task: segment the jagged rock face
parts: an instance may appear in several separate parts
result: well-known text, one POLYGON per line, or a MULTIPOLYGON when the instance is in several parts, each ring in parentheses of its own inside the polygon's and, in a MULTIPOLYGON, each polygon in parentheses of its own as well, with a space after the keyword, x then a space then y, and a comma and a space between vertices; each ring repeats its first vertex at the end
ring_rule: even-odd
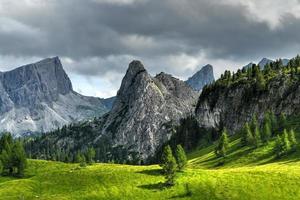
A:
POLYGON ((64 70, 58 57, 46 59, 36 63, 23 66, 8 72, 4 72, 0 74, 0 131, 8 131, 17 136, 25 133, 36 132, 46 132, 60 127, 66 124, 99 116, 108 111, 99 98, 87 97, 81 95, 73 91, 71 82, 64 70))
POLYGON ((195 90, 197 91, 201 91, 204 86, 213 82, 214 82, 215 78, 214 80, 213 67, 209 64, 205 66, 195 74, 186 81, 186 83, 190 86, 195 90))
POLYGON ((292 84, 288 79, 282 75, 271 81, 266 92, 255 94, 250 97, 247 94, 251 86, 247 84, 241 84, 237 86, 233 86, 228 88, 219 88, 204 96, 202 94, 199 99, 196 110, 196 116, 201 126, 208 128, 214 128, 218 129, 223 126, 227 128, 232 135, 243 126, 245 122, 249 122, 255 113, 261 123, 265 112, 269 110, 278 115, 282 112, 286 113, 288 115, 300 113, 300 88, 298 82, 292 84))
POLYGON ((112 141, 112 145, 116 147, 121 146, 130 151, 139 153, 139 158, 145 161, 155 154, 155 152, 163 143, 169 139, 172 133, 170 129, 172 124, 178 123, 179 119, 192 112, 196 103, 197 93, 194 91, 182 81, 176 79, 169 75, 162 73, 153 78, 149 75, 140 61, 133 61, 130 65, 124 78, 111 111, 105 118, 103 127, 100 135, 96 140, 101 140, 102 136, 110 136, 112 141))

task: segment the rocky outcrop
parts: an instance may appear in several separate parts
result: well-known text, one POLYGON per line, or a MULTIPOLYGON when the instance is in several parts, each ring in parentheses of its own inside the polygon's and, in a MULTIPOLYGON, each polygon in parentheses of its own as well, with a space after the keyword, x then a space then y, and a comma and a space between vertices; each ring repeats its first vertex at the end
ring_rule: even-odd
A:
POLYGON ((289 79, 289 75, 280 74, 268 82, 266 90, 257 92, 252 84, 243 81, 239 84, 234 84, 228 87, 217 87, 211 90, 211 91, 200 96, 196 110, 196 116, 199 122, 202 127, 220 129, 218 128, 226 127, 232 135, 233 133, 241 128, 245 122, 250 121, 254 114, 258 116, 259 121, 262 121, 265 112, 272 111, 278 115, 282 112, 286 113, 288 115, 300 113, 300 91, 299 82, 294 80, 289 79))
POLYGON ((209 65, 207 65, 201 68, 201 70, 200 70, 187 80, 186 83, 195 90, 197 91, 201 91, 204 86, 213 82, 214 82, 215 78, 214 80, 213 66, 209 65))
MULTIPOLYGON (((166 141, 171 137, 173 125, 178 123, 180 118, 184 117, 188 114, 193 112, 198 94, 194 91, 182 81, 175 78, 165 73, 161 73, 154 77, 150 76, 140 61, 133 61, 130 64, 117 95, 111 111, 103 120, 99 136, 94 140, 95 144, 105 138, 110 137, 112 147, 121 147, 125 149, 129 152, 133 152, 138 154, 139 159, 145 161, 154 156, 157 149, 166 141)), ((128 154, 128 160, 133 159, 129 157, 133 154, 128 154)))
POLYGON ((17 136, 27 133, 42 132, 46 132, 60 127, 68 123, 89 119, 103 114, 108 111, 99 98, 89 97, 83 96, 73 91, 71 82, 64 70, 58 57, 46 59, 36 63, 23 66, 8 72, 2 72, 0 75, 0 131, 8 131, 17 136))

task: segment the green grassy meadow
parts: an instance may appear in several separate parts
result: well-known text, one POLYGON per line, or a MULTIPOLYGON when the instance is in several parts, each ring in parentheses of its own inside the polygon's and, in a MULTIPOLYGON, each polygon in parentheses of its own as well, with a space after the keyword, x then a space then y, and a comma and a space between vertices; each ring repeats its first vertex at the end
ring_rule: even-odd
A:
POLYGON ((232 139, 228 156, 224 164, 220 166, 220 160, 215 157, 213 152, 214 148, 213 145, 189 154, 189 163, 185 171, 178 174, 177 183, 174 187, 168 188, 161 187, 164 179, 160 172, 160 168, 158 165, 146 166, 136 166, 113 164, 96 164, 82 168, 78 167, 78 164, 68 164, 56 162, 36 160, 29 160, 25 178, 21 179, 5 177, 0 177, 0 199, 6 200, 23 199, 67 200, 72 199, 157 199, 190 199, 209 200, 214 199, 227 200, 254 199, 270 200, 278 199, 282 200, 287 199, 300 199, 300 155, 299 151, 280 160, 276 160, 272 152, 274 141, 257 149, 252 149, 248 147, 240 147, 239 143, 239 139, 232 139))

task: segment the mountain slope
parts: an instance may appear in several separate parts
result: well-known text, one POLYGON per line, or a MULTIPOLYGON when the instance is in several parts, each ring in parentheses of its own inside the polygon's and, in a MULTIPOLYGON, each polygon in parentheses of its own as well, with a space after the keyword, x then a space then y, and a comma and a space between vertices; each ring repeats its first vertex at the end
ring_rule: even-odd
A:
MULTIPOLYGON (((274 69, 260 72, 262 75, 263 79, 260 83, 256 77, 251 76, 249 77, 246 72, 241 74, 233 80, 231 77, 223 79, 219 79, 215 84, 205 89, 200 96, 196 110, 196 116, 201 126, 209 128, 215 128, 217 129, 225 127, 232 133, 240 129, 245 123, 250 121, 254 114, 257 115, 259 121, 262 121, 264 114, 268 111, 272 111, 277 115, 284 113, 288 115, 297 114, 300 110, 300 98, 299 94, 300 90, 299 84, 300 80, 299 72, 296 73, 288 67, 280 67, 280 63, 274 62, 274 69)), ((293 66, 293 69, 298 67, 293 66)))
POLYGON ((44 132, 56 129, 66 124, 99 116, 107 112, 107 108, 104 106, 99 98, 89 97, 83 96, 73 91, 71 82, 64 70, 58 57, 46 59, 36 63, 23 66, 11 71, 0 73, 0 131, 10 131, 17 136, 27 133, 44 132))
POLYGON ((201 91, 204 86, 213 82, 215 79, 214 80, 213 66, 212 66, 208 64, 203 67, 191 77, 185 82, 195 90, 197 91, 201 91))
POLYGON ((184 82, 177 79, 168 74, 162 73, 153 78, 147 72, 141 62, 133 60, 130 64, 122 83, 111 111, 105 119, 101 135, 96 139, 100 141, 103 134, 106 138, 109 135, 114 146, 122 146, 128 151, 137 153, 140 160, 145 160, 154 155, 158 147, 170 138, 172 132, 170 130, 171 125, 178 123, 179 119, 192 112, 197 93, 191 90, 184 82))
POLYGON ((180 119, 194 112, 195 107, 198 96, 197 92, 192 90, 186 83, 167 74, 161 73, 154 77, 150 76, 140 61, 134 61, 129 64, 127 72, 122 81, 121 87, 118 92, 111 111, 99 119, 89 122, 78 124, 61 129, 37 139, 33 143, 32 154, 36 157, 44 156, 39 154, 49 145, 49 148, 56 147, 56 149, 67 150, 74 152, 85 149, 90 146, 95 147, 97 152, 97 159, 103 161, 114 161, 120 163, 127 161, 134 163, 150 162, 159 148, 167 141, 168 141, 173 133, 174 126, 179 124, 180 119))

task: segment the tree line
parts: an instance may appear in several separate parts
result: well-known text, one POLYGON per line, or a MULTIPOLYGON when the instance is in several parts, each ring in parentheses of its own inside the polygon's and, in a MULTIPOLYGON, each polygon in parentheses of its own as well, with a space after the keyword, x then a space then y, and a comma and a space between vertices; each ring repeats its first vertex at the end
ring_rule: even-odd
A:
MULTIPOLYGON (((262 121, 262 123, 260 126, 256 116, 253 117, 250 123, 246 122, 243 127, 240 131, 241 138, 240 143, 241 146, 247 146, 251 148, 258 148, 259 146, 268 144, 270 140, 276 137, 275 144, 273 150, 274 153, 278 158, 293 152, 297 150, 297 140, 295 134, 295 130, 287 128, 287 120, 285 114, 281 113, 279 117, 276 117, 273 112, 266 112, 262 121)), ((228 152, 229 146, 228 132, 224 128, 215 148, 215 155, 218 157, 222 157, 224 162, 228 152)))
POLYGON ((25 151, 22 142, 19 140, 14 140, 10 133, 3 133, 0 139, 0 172, 2 175, 11 176, 23 177, 24 175, 25 169, 27 165, 27 160, 25 151))

